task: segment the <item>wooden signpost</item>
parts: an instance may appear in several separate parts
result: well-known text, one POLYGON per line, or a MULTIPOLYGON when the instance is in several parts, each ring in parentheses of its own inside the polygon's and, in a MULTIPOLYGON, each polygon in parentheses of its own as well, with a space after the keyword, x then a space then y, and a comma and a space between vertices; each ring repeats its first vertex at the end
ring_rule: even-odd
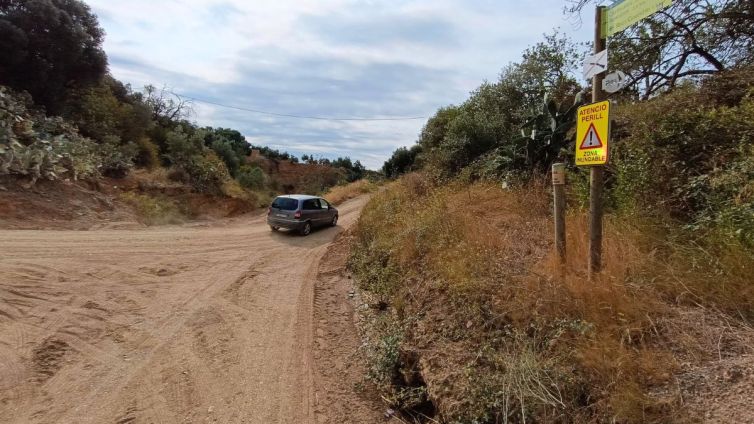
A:
MULTIPOLYGON (((589 242, 589 273, 590 277, 602 270, 603 216, 604 212, 603 205, 604 167, 609 162, 610 116, 610 105, 605 87, 613 89, 618 84, 622 85, 623 81, 617 81, 604 84, 605 73, 601 69, 595 74, 593 68, 587 68, 593 71, 587 75, 592 79, 592 104, 579 109, 576 149, 576 166, 590 166, 589 242)), ((594 34, 594 58, 601 57, 603 51, 607 58, 607 36, 617 33, 672 4, 672 0, 619 0, 609 7, 601 6, 596 7, 594 34)), ((617 74, 617 80, 626 79, 617 74)), ((619 86, 613 92, 619 91, 623 87, 619 86)), ((605 65, 604 70, 608 68, 607 63, 600 63, 605 65)))
MULTIPOLYGON (((589 249, 588 266, 590 279, 602 269, 604 167, 609 162, 610 126, 610 113, 611 105, 607 98, 608 91, 612 93, 618 92, 624 87, 627 77, 620 71, 612 72, 606 82, 605 77, 608 65, 607 37, 621 31, 672 4, 672 0, 618 0, 610 6, 597 6, 595 16, 593 54, 584 60, 582 72, 585 79, 591 79, 592 87, 592 103, 579 108, 577 116, 577 134, 575 160, 576 166, 588 166, 590 170, 589 233, 589 249)), ((552 169, 555 204, 555 218, 556 248, 562 262, 565 260, 564 188, 565 181, 563 164, 554 164, 552 169)))
MULTIPOLYGON (((588 266, 590 276, 601 271, 602 265, 603 216, 604 212, 603 205, 604 164, 591 166, 590 171, 589 238, 589 255, 588 266)), ((603 36, 602 27, 603 15, 607 8, 603 6, 597 6, 595 16, 594 50, 595 54, 606 49, 606 40, 603 36)), ((600 73, 592 76, 592 102, 597 103, 606 99, 606 95, 602 88, 604 73, 600 73)), ((603 142, 608 143, 609 133, 603 142)), ((578 151, 581 143, 576 142, 578 151)))

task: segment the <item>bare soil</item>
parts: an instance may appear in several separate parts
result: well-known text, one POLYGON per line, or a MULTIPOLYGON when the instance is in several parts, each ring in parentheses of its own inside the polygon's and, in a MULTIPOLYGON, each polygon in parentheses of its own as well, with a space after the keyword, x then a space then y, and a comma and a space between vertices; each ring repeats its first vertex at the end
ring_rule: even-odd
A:
MULTIPOLYGON (((340 205, 340 227, 320 229, 306 238, 284 232, 271 232, 261 216, 236 218, 206 224, 120 230, 104 229, 89 231, 37 230, 0 230, 0 423, 176 423, 193 422, 246 423, 310 423, 327 421, 324 413, 314 413, 334 405, 351 405, 354 410, 369 411, 373 406, 359 396, 339 389, 350 383, 314 364, 315 343, 337 345, 342 338, 338 331, 314 335, 315 284, 323 284, 320 262, 337 233, 353 224, 367 199, 361 197, 340 205)), ((357 340, 346 334, 349 345, 357 340)))
MULTIPOLYGON (((327 253, 320 263, 314 288, 313 335, 313 344, 315 388, 315 416, 317 424, 354 424, 386 422, 386 406, 379 401, 380 393, 366 378, 366 360, 361 349, 362 340, 357 329, 359 298, 354 289, 354 282, 351 276, 345 269, 352 238, 351 231, 346 231, 338 236, 335 242, 328 247, 327 253)), ((388 415, 389 422, 399 422, 398 417, 388 415)))

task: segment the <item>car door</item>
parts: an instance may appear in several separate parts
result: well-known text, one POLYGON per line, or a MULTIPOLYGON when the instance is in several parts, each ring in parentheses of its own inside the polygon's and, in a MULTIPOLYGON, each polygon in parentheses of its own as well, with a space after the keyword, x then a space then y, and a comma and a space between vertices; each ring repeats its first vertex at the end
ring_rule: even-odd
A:
POLYGON ((322 223, 327 224, 331 223, 335 212, 330 206, 330 205, 325 199, 319 198, 322 214, 322 223))
POLYGON ((307 199, 303 201, 302 208, 302 220, 309 220, 312 224, 316 225, 320 223, 321 218, 320 213, 320 205, 317 199, 307 199))
POLYGON ((314 203, 317 209, 316 218, 317 225, 323 225, 328 222, 328 218, 327 214, 328 210, 327 203, 322 199, 318 198, 314 199, 314 203), (323 209, 323 202, 325 206, 323 209))

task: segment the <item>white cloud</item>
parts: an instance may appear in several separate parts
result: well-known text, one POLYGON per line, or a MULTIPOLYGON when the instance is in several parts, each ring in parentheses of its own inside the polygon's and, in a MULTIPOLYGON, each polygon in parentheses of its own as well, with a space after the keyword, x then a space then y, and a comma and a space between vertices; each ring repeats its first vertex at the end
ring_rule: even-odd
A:
MULTIPOLYGON (((249 1, 243 0, 88 0, 107 32, 105 46, 115 76, 138 87, 148 83, 168 86, 193 97, 246 108, 293 114, 325 116, 429 116, 440 106, 460 102, 484 80, 495 80, 503 66, 519 59, 523 49, 541 39, 541 34, 559 26, 579 40, 589 39, 586 27, 574 32, 562 15, 563 0, 528 1, 398 0, 391 1, 309 0, 249 1)), ((194 118, 199 124, 238 128, 254 143, 263 143, 298 154, 349 155, 376 169, 395 147, 412 144, 425 121, 375 122, 336 122, 277 118, 197 103, 194 118)))

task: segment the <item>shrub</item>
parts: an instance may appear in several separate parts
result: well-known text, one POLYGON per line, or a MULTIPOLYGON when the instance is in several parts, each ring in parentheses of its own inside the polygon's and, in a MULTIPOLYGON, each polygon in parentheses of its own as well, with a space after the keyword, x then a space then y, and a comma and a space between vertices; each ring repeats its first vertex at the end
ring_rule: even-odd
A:
POLYGON ((26 110, 26 101, 0 85, 0 174, 14 174, 31 177, 31 185, 40 178, 53 180, 67 177, 75 179, 97 176, 101 165, 101 158, 96 144, 78 134, 77 130, 59 118, 49 118, 39 114, 32 117, 26 110))
POLYGON ((237 177, 241 162, 241 159, 236 152, 230 142, 220 139, 218 139, 211 143, 211 148, 225 164, 231 176, 237 177))
POLYGON ((223 184, 230 179, 229 173, 223 161, 213 152, 209 151, 201 155, 195 155, 187 162, 183 164, 183 166, 190 178, 191 183, 198 191, 216 194, 222 193, 223 184))
POLYGON ((138 148, 138 151, 134 159, 135 165, 151 170, 161 165, 159 150, 158 146, 151 141, 148 137, 142 137, 137 140, 136 144, 138 148))
POLYGON ((126 192, 121 195, 122 200, 132 206, 143 223, 147 225, 154 225, 177 224, 186 221, 186 215, 174 200, 165 197, 153 196, 131 192, 126 192))
POLYGON ((204 135, 203 131, 196 131, 192 134, 187 134, 181 126, 167 134, 166 141, 168 152, 166 156, 174 166, 183 170, 189 178, 191 184, 199 191, 217 194, 221 193, 223 185, 230 177, 225 163, 211 150, 206 148, 203 141, 204 135))
POLYGON ((138 152, 138 146, 132 142, 122 144, 117 136, 106 136, 104 142, 98 146, 98 151, 101 158, 101 171, 103 175, 115 178, 124 178, 133 167, 135 158, 138 152))
POLYGON ((245 188, 253 190, 259 190, 265 188, 267 181, 267 176, 261 168, 254 166, 245 165, 240 168, 237 177, 239 183, 245 188))
POLYGON ((754 238, 752 212, 754 200, 748 193, 753 180, 750 140, 754 138, 754 96, 745 96, 737 104, 718 104, 709 99, 704 88, 688 85, 668 94, 643 102, 619 108, 618 120, 614 130, 613 172, 614 176, 609 194, 614 205, 624 211, 653 211, 661 214, 666 213, 688 224, 695 230, 719 230, 749 242, 754 238))

